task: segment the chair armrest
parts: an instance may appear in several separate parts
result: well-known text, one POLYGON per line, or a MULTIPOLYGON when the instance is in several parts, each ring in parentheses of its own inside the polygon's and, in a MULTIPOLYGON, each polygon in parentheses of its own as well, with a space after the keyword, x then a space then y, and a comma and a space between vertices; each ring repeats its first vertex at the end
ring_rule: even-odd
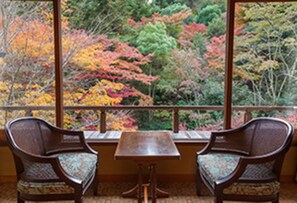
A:
POLYGON ((232 136, 232 133, 236 133, 243 130, 245 126, 244 124, 243 126, 241 126, 237 128, 233 129, 229 129, 217 131, 213 131, 210 133, 214 136, 227 136, 231 134, 232 136))
MULTIPOLYGON (((213 149, 216 142, 217 137, 224 136, 232 135, 232 133, 235 133, 241 130, 235 129, 228 129, 230 130, 217 131, 211 132, 210 139, 208 143, 203 149, 198 152, 197 151, 197 156, 201 155, 206 154, 212 151, 217 151, 219 150, 213 149)), ((225 149, 221 149, 220 152, 237 152, 241 153, 242 152, 231 150, 225 149)))
POLYGON ((249 155, 249 152, 243 149, 239 148, 238 147, 238 141, 236 142, 235 140, 240 137, 241 132, 243 132, 245 127, 245 125, 235 129, 231 129, 219 131, 215 131, 211 132, 210 140, 209 141, 205 148, 198 152, 197 151, 197 156, 199 155, 206 154, 210 152, 220 152, 231 153, 235 153, 243 155, 249 155))
MULTIPOLYGON (((58 133, 61 134, 69 136, 78 136, 79 138, 79 142, 85 151, 89 153, 95 154, 97 155, 98 153, 89 146, 85 140, 84 133, 85 132, 81 131, 68 130, 57 127, 51 126, 51 128, 53 131, 58 133)), ((57 152, 59 151, 54 151, 57 152)), ((63 151, 62 149, 61 151, 63 151)))
POLYGON ((73 136, 79 136, 84 133, 83 132, 83 131, 68 130, 64 129, 58 127, 50 126, 52 130, 61 134, 63 134, 73 136))
POLYGON ((58 158, 59 157, 51 157, 38 155, 34 155, 23 151, 19 149, 14 149, 13 151, 15 155, 19 157, 23 160, 25 160, 29 161, 33 163, 50 164, 54 171, 58 177, 58 180, 56 179, 47 179, 47 181, 57 181, 65 182, 71 186, 75 188, 81 188, 82 186, 82 181, 72 176, 68 175, 62 167, 58 158))
MULTIPOLYGON (((215 183, 215 187, 218 189, 223 189, 229 186, 235 182, 236 181, 240 179, 240 178, 246 170, 247 166, 250 164, 258 164, 270 162, 276 160, 276 159, 279 155, 280 157, 282 152, 277 151, 269 154, 259 156, 241 157, 240 158, 238 163, 236 167, 232 173, 222 179, 216 181, 215 183)), ((276 180, 277 176, 275 176, 271 178, 276 180)))
POLYGON ((213 146, 213 143, 214 145, 216 138, 216 134, 215 136, 212 132, 210 138, 210 139, 206 146, 201 150, 196 153, 196 157, 197 156, 206 154, 210 152, 213 146))

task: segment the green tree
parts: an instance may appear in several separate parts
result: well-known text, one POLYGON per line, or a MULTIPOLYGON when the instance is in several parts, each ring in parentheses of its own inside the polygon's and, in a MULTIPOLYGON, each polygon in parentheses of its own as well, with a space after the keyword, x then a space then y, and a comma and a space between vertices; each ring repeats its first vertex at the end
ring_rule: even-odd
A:
MULTIPOLYGON (((142 67, 145 73, 152 75, 160 75, 162 68, 166 63, 171 53, 171 50, 175 48, 177 45, 176 41, 173 37, 169 36, 166 32, 166 28, 165 24, 160 22, 156 22, 155 24, 149 23, 144 26, 142 31, 139 34, 136 41, 138 50, 139 50, 145 55, 153 54, 151 65, 150 63, 142 67)), ((151 84, 153 85, 143 87, 143 92, 147 92, 153 99, 156 94, 155 84, 151 84)))
POLYGON ((226 22, 220 18, 216 18, 212 20, 209 24, 207 28, 208 33, 211 37, 224 35, 226 32, 226 22))
POLYGON ((158 8, 154 7, 150 4, 146 3, 148 2, 143 0, 142 1, 132 0, 126 0, 128 4, 127 7, 127 11, 129 15, 129 17, 136 21, 142 20, 140 19, 143 17, 147 17, 147 18, 152 16, 152 14, 158 11, 158 8))
POLYGON ((220 18, 222 13, 218 5, 208 5, 199 12, 197 16, 196 21, 198 23, 202 23, 206 25, 210 25, 209 24, 213 19, 220 18))
POLYGON ((154 58, 158 60, 165 60, 163 59, 170 55, 171 48, 172 49, 174 49, 177 45, 176 40, 172 37, 168 36, 166 32, 166 27, 164 23, 163 23, 158 22, 154 24, 150 23, 146 24, 143 29, 140 33, 137 39, 137 47, 142 53, 146 55, 150 54, 154 54, 154 58))
POLYGON ((162 16, 166 15, 171 16, 176 13, 178 13, 183 10, 190 10, 190 8, 183 4, 177 3, 176 4, 172 4, 161 10, 160 15, 162 16))
POLYGON ((237 38, 237 54, 234 61, 237 69, 244 73, 241 78, 237 78, 237 80, 248 81, 254 94, 254 103, 257 105, 282 105, 292 103, 292 98, 287 97, 296 84, 297 72, 297 34, 296 36, 297 24, 296 17, 297 4, 293 3, 267 3, 263 4, 249 4, 245 5, 244 19, 246 23, 242 35, 237 38))
POLYGON ((208 6, 213 5, 218 5, 220 9, 222 12, 223 14, 226 10, 226 5, 227 1, 223 0, 199 0, 197 1, 198 0, 194 0, 192 1, 196 1, 197 4, 197 8, 196 10, 198 14, 200 11, 208 6))
POLYGON ((183 0, 154 0, 154 5, 160 7, 162 10, 162 8, 166 8, 168 6, 172 4, 176 4, 178 3, 183 4, 186 2, 183 0))

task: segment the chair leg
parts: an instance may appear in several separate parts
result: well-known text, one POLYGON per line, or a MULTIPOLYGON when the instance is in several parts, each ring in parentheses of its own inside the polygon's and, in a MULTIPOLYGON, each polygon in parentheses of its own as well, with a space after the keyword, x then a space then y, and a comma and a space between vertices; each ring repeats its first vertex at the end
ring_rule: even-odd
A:
POLYGON ((196 192, 197 196, 201 196, 202 181, 200 175, 200 171, 197 165, 196 174, 196 192))
POLYGON ((19 198, 17 199, 17 203, 24 203, 25 201, 19 198))
POLYGON ((20 195, 18 191, 17 194, 17 203, 25 203, 25 201, 20 198, 20 195))
POLYGON ((76 203, 82 203, 82 197, 78 197, 80 198, 77 198, 73 201, 76 203))
POLYGON ((277 197, 276 199, 271 202, 273 203, 279 203, 279 194, 278 192, 277 197))
POLYGON ((96 166, 95 175, 93 182, 93 195, 96 196, 98 195, 98 168, 99 158, 98 156, 97 160, 98 158, 96 166))
POLYGON ((96 196, 98 195, 98 174, 96 169, 96 174, 93 181, 93 195, 96 196))
POLYGON ((24 203, 26 202, 18 197, 17 199, 17 203, 24 203))
POLYGON ((214 203, 223 203, 223 199, 219 197, 215 197, 214 203))

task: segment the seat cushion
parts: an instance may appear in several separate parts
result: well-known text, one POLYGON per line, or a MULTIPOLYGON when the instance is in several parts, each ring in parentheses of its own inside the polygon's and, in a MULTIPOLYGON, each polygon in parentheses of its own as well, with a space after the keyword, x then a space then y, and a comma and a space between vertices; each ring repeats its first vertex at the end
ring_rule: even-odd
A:
POLYGON ((74 193, 74 188, 70 186, 63 182, 46 182, 42 183, 38 182, 31 182, 20 180, 19 180, 17 184, 17 190, 21 193, 26 194, 37 195, 56 194, 70 194, 74 193))
POLYGON ((276 194, 279 192, 280 188, 280 183, 277 181, 272 181, 274 182, 264 183, 234 183, 223 191, 224 194, 235 195, 248 195, 259 196, 276 194))
MULTIPOLYGON (((73 177, 82 181, 84 188, 86 184, 91 178, 96 169, 97 159, 97 155, 92 154, 88 153, 78 152, 73 153, 61 153, 52 156, 57 156, 59 160, 62 167, 67 174, 73 177)), ((27 194, 69 194, 74 193, 74 189, 70 186, 63 182, 46 182, 45 178, 40 178, 44 180, 44 182, 30 182, 22 180, 18 181, 17 187, 19 192, 27 194)), ((50 178, 47 174, 52 174, 52 170, 51 166, 47 164, 50 167, 45 167, 45 164, 39 164, 35 163, 28 167, 26 173, 31 175, 26 177, 35 178, 31 176, 35 173, 37 178, 43 177, 50 178), (38 171, 41 172, 45 174, 40 175, 37 171, 41 168, 43 169, 38 171)), ((54 174, 52 178, 57 178, 54 174)))
MULTIPOLYGON (((200 155, 197 160, 201 174, 203 175, 213 188, 214 188, 216 181, 222 179, 232 173, 235 169, 237 165, 241 155, 232 154, 216 153, 211 154, 200 155)), ((223 191, 224 194, 249 195, 269 195, 278 193, 280 186, 279 181, 273 181, 266 183, 244 183, 236 182, 234 183, 223 191)), ((273 163, 271 162, 269 163, 253 165, 249 165, 243 175, 243 177, 248 178, 255 178, 253 179, 270 177, 273 175, 271 170, 273 163)))
POLYGON ((223 178, 230 174, 236 167, 240 157, 239 155, 231 154, 205 154, 207 155, 202 155, 198 156, 198 162, 200 170, 209 183, 214 187, 215 181, 223 178))
POLYGON ((58 157, 61 165, 67 174, 76 178, 83 181, 83 188, 85 185, 92 176, 92 175, 96 169, 97 159, 97 155, 92 154, 88 153, 60 153, 62 154, 58 154, 58 157))

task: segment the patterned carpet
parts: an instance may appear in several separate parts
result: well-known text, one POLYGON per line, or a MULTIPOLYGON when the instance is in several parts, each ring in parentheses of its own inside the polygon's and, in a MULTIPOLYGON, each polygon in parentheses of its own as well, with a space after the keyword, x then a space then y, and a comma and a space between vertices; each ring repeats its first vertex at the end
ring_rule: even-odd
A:
MULTIPOLYGON (((213 202, 213 198, 205 191, 203 196, 197 197, 195 193, 195 183, 166 183, 160 184, 160 188, 171 193, 169 198, 158 199, 157 203, 197 203, 195 202, 204 203, 209 203, 213 202)), ((130 189, 134 185, 131 183, 99 183, 99 196, 95 197, 91 195, 91 192, 88 192, 84 199, 84 203, 135 203, 138 202, 134 199, 127 199, 120 196, 123 191, 130 189)), ((297 203, 297 184, 290 183, 282 183, 281 187, 280 202, 283 203, 297 203)), ((15 184, 8 183, 10 184, 0 184, 0 203, 16 203, 16 189, 15 184)), ((64 201, 64 203, 69 202, 74 202, 72 201, 64 201)))

